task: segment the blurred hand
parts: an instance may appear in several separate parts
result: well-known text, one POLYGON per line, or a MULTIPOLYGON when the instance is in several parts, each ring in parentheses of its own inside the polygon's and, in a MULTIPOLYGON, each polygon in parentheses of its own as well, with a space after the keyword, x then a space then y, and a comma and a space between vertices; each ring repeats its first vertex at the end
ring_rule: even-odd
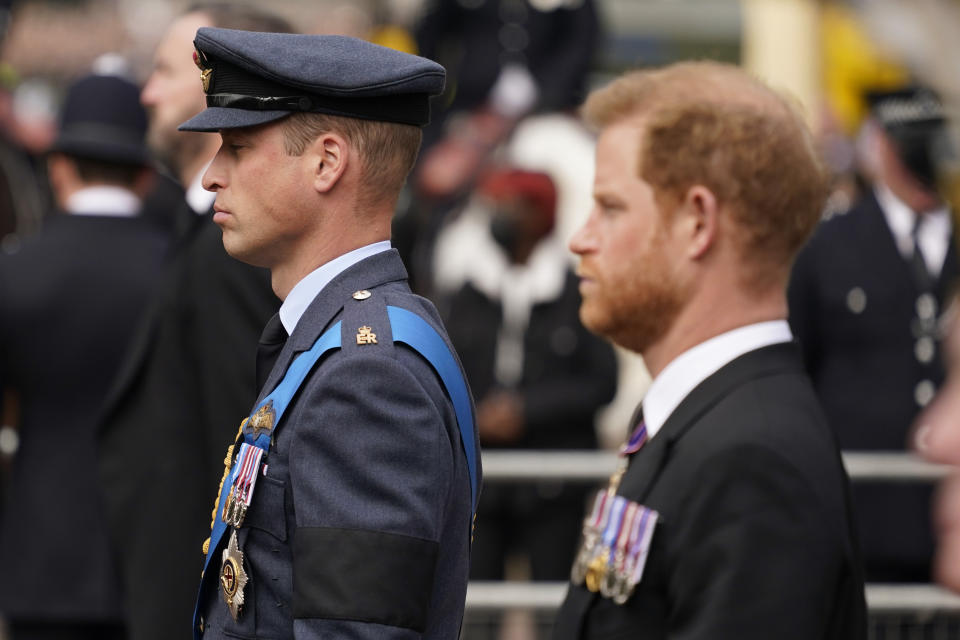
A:
POLYGON ((450 197, 464 190, 471 184, 488 160, 489 156, 496 146, 509 134, 514 122, 491 109, 483 108, 451 120, 447 136, 427 151, 421 160, 414 183, 422 197, 441 199, 450 197))
MULTIPOLYGON (((934 400, 915 422, 913 440, 915 449, 929 461, 960 466, 960 321, 956 300, 946 315, 945 357, 949 375, 934 400)), ((937 580, 949 588, 960 592, 960 472, 943 481, 937 493, 934 509, 934 522, 938 540, 938 546, 934 561, 934 570, 937 580)))
POLYGON ((498 391, 487 396, 477 406, 477 425, 481 441, 493 444, 509 444, 517 442, 524 433, 523 406, 522 400, 518 393, 507 391, 498 391))
POLYGON ((945 337, 943 345, 944 349, 944 359, 947 370, 947 378, 934 400, 916 420, 914 424, 913 442, 916 450, 928 460, 947 464, 960 465, 960 303, 956 297, 944 315, 943 322, 945 337))

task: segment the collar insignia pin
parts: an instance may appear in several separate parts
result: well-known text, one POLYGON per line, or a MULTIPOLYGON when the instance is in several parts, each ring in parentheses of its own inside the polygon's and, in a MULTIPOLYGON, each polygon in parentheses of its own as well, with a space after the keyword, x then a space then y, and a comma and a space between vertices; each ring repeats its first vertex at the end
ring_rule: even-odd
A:
POLYGON ((372 328, 368 326, 364 326, 359 329, 356 338, 357 344, 360 345, 377 344, 376 334, 372 333, 372 328))

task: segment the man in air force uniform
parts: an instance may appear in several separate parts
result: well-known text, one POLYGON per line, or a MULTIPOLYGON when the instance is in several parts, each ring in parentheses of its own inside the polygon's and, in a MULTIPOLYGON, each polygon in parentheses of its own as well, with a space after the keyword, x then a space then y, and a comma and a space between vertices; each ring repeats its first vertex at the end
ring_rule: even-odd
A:
POLYGON ((263 331, 258 359, 259 396, 227 456, 195 618, 195 634, 210 637, 456 638, 462 619, 468 570, 471 522, 480 477, 471 396, 433 305, 410 292, 404 267, 389 241, 393 206, 419 147, 421 128, 429 119, 428 98, 443 89, 444 68, 430 61, 346 37, 265 34, 202 27, 194 43, 209 108, 181 126, 187 130, 220 132, 223 144, 204 177, 204 188, 216 192, 214 221, 222 228, 225 248, 235 258, 270 269, 273 289, 284 305, 263 331))

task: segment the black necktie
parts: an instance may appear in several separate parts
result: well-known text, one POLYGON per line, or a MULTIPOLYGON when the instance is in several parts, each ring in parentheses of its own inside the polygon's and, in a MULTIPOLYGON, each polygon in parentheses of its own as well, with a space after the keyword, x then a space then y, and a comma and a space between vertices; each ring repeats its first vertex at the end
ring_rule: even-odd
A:
POLYGON ((262 389, 288 337, 279 315, 275 314, 267 323, 261 335, 258 345, 256 367, 257 390, 262 389))
POLYGON ((915 214, 915 219, 911 235, 913 242, 913 252, 910 259, 910 265, 916 284, 921 292, 928 292, 933 290, 933 279, 928 268, 919 243, 919 231, 923 218, 921 214, 915 214))

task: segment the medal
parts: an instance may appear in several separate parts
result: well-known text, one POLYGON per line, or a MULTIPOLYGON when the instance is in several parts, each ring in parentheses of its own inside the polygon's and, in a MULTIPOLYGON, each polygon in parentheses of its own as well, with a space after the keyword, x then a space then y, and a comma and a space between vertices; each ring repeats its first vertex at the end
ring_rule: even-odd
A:
POLYGON ((623 604, 629 599, 642 576, 651 541, 659 515, 657 511, 638 505, 640 510, 640 517, 636 518, 631 530, 629 540, 630 547, 626 556, 623 574, 623 581, 613 599, 616 604, 623 604))
POLYGON ((234 620, 238 620, 244 601, 244 590, 248 577, 243 567, 243 555, 238 546, 236 530, 232 530, 227 548, 223 551, 220 580, 222 594, 234 620))
POLYGON ((596 546, 612 500, 612 494, 606 490, 600 490, 596 494, 591 512, 584 520, 581 545, 571 571, 571 580, 573 584, 579 585, 584 583, 589 565, 594 555, 596 546))
POLYGON ((621 496, 614 496, 608 515, 606 525, 603 529, 602 545, 599 552, 594 557, 589 564, 585 580, 587 588, 593 592, 599 592, 608 575, 611 556, 615 542, 620 530, 624 514, 628 501, 621 496))
POLYGON ((251 501, 264 451, 258 447, 243 442, 240 447, 235 465, 236 470, 221 516, 224 523, 238 529, 242 524, 251 501))
POLYGON ((640 506, 634 502, 629 502, 620 525, 616 538, 614 555, 610 559, 610 564, 606 574, 600 586, 600 593, 607 598, 613 598, 621 588, 623 582, 625 558, 633 523, 640 506))

